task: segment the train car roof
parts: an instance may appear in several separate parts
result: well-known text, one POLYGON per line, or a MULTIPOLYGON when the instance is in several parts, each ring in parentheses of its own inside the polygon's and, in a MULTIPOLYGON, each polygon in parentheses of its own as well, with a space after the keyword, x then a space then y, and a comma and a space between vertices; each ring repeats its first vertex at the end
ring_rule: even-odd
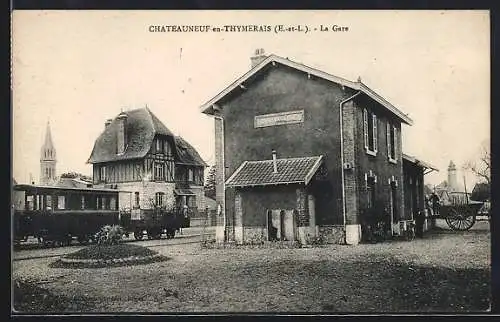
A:
POLYGON ((62 190, 80 191, 95 192, 114 192, 118 193, 121 192, 132 193, 132 191, 104 188, 96 188, 90 187, 84 188, 68 187, 52 186, 42 185, 20 184, 16 184, 18 185, 14 185, 14 190, 40 189, 62 190))

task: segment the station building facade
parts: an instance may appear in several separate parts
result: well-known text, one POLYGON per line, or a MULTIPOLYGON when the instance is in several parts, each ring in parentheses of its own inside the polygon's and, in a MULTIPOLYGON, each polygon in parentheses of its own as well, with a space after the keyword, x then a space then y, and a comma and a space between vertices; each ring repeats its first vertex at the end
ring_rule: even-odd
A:
POLYGON ((216 200, 219 206, 217 241, 233 240, 239 243, 255 241, 284 240, 299 240, 305 244, 319 237, 331 243, 358 244, 362 238, 361 225, 367 212, 383 208, 391 224, 393 233, 397 234, 400 221, 412 220, 414 212, 424 208, 420 201, 410 211, 405 194, 417 194, 403 183, 411 177, 420 183, 419 189, 423 189, 421 174, 433 167, 414 158, 403 158, 401 134, 404 126, 412 126, 413 120, 359 80, 353 82, 275 55, 266 55, 259 49, 251 60, 252 68, 216 96, 201 106, 202 113, 213 116, 215 124, 216 200), (413 169, 406 176, 405 169, 413 169))

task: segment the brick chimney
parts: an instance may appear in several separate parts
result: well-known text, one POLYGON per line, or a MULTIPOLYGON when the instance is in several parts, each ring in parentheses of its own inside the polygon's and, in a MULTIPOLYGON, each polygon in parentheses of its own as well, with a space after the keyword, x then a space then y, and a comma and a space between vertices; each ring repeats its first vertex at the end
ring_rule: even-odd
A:
POLYGON ((267 54, 266 56, 263 48, 259 48, 261 49, 256 49, 253 56, 251 58, 251 68, 253 68, 267 58, 267 54))
POLYGON ((273 173, 277 173, 278 172, 277 165, 277 154, 275 150, 272 150, 272 154, 273 166, 273 173))
POLYGON ((107 119, 105 122, 105 128, 106 128, 112 123, 112 119, 107 119))
POLYGON ((118 122, 117 137, 117 154, 120 154, 124 152, 126 147, 126 124, 128 116, 125 112, 121 112, 118 116, 117 118, 118 122))

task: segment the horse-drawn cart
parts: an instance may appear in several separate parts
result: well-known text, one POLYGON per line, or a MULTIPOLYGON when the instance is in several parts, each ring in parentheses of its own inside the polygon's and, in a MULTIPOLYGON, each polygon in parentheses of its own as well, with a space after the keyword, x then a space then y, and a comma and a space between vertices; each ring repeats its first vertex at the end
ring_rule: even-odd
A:
POLYGON ((432 216, 437 219, 444 219, 449 227, 453 230, 458 231, 466 231, 473 227, 476 221, 476 218, 479 212, 483 207, 485 203, 483 202, 469 200, 467 193, 454 193, 447 202, 440 206, 439 213, 432 216))

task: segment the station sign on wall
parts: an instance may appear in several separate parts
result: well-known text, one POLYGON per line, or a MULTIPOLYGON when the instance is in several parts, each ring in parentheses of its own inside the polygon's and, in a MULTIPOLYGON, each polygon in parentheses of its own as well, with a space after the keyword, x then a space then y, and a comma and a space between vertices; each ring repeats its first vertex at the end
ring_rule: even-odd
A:
POLYGON ((273 126, 290 124, 303 123, 304 121, 304 110, 295 110, 297 111, 292 111, 277 113, 268 114, 260 115, 255 116, 254 121, 254 127, 259 128, 273 126))

